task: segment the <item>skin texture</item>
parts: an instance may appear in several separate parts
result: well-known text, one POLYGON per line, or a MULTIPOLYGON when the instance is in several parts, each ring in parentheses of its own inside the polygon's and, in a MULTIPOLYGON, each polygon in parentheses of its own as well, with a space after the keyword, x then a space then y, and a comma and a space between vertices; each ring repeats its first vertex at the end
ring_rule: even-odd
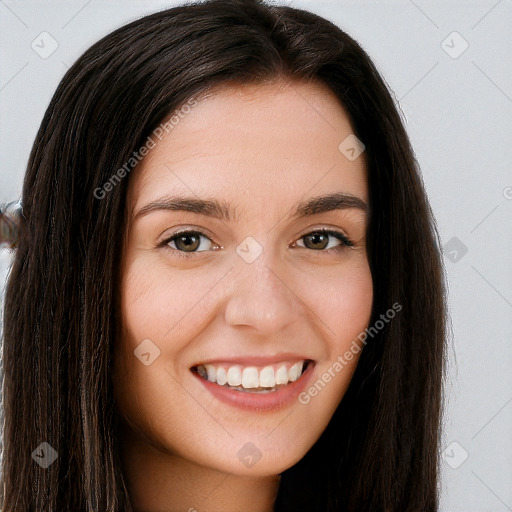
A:
POLYGON ((373 294, 366 250, 367 213, 355 207, 296 218, 290 216, 297 202, 336 191, 356 196, 368 204, 367 178, 364 155, 350 162, 337 147, 353 130, 337 98, 325 85, 278 81, 261 85, 225 85, 200 99, 197 105, 154 147, 131 176, 127 200, 129 215, 122 258, 121 300, 122 334, 116 346, 114 381, 116 401, 123 417, 120 433, 122 458, 135 511, 187 510, 228 512, 238 510, 271 511, 281 473, 301 459, 323 432, 345 392, 359 358, 356 354, 307 405, 295 400, 283 408, 270 411, 242 410, 217 400, 189 370, 196 363, 225 357, 266 356, 292 352, 316 361, 309 383, 316 382, 369 324, 373 294), (155 210, 133 220, 130 214, 167 194, 214 198, 225 203, 234 211, 229 221, 190 212, 155 210), (199 249, 192 253, 177 249, 176 241, 159 248, 158 244, 185 227, 204 232, 199 249), (305 236, 323 227, 344 233, 355 245, 348 247, 331 235, 322 249, 307 248, 305 236), (263 248, 260 257, 248 264, 235 249, 249 235, 263 248), (147 367, 133 353, 144 339, 151 339, 161 354, 147 367), (236 453, 249 441, 261 452, 261 460, 247 468, 236 453))

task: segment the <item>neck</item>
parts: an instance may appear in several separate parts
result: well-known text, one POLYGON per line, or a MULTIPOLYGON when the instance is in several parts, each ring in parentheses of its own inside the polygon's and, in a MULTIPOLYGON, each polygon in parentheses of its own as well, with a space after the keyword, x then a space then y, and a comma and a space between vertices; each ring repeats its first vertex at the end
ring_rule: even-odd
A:
POLYGON ((241 510, 249 510, 253 512, 272 512, 280 480, 279 475, 252 478, 223 472, 197 464, 178 455, 165 452, 157 449, 129 427, 124 424, 120 428, 120 446, 123 468, 134 512, 237 512, 241 510))

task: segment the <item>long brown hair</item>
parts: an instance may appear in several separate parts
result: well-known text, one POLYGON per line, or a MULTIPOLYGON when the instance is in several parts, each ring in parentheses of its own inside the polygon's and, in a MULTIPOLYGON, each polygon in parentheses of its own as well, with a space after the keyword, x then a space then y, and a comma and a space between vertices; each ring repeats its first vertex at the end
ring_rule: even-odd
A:
POLYGON ((300 462, 282 474, 275 511, 436 511, 438 502, 438 453, 445 358, 445 298, 438 235, 411 146, 389 90, 365 51, 349 36, 327 20, 303 10, 268 5, 259 0, 211 0, 154 13, 118 29, 89 48, 63 77, 48 107, 32 149, 23 186, 20 236, 6 290, 3 334, 4 412, 1 507, 2 512, 132 511, 121 465, 116 435, 118 417, 111 382, 112 350, 119 326, 120 251, 124 229, 127 176, 99 199, 95 193, 119 170, 164 118, 193 96, 221 83, 257 83, 279 77, 324 83, 336 94, 349 116, 356 136, 365 144, 371 212, 367 240, 374 290, 372 325, 397 302, 403 310, 372 337, 363 350, 351 384, 323 435, 300 462), (57 459, 45 469, 31 455, 44 441, 56 451, 57 459))

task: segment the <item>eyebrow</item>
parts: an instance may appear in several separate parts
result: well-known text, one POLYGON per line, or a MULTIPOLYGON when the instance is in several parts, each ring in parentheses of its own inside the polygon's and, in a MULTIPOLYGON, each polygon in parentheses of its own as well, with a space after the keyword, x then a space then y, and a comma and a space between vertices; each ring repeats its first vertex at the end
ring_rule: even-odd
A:
MULTIPOLYGON (((165 196, 149 203, 138 210, 133 216, 133 221, 151 212, 164 210, 173 211, 185 211, 203 215, 228 221, 233 217, 236 217, 230 209, 227 203, 218 201, 214 199, 199 199, 194 197, 172 196, 165 196)), ((361 210, 366 214, 368 211, 368 206, 365 201, 356 196, 344 193, 335 193, 316 197, 307 200, 296 205, 293 217, 304 217, 335 210, 344 210, 353 208, 361 210)))

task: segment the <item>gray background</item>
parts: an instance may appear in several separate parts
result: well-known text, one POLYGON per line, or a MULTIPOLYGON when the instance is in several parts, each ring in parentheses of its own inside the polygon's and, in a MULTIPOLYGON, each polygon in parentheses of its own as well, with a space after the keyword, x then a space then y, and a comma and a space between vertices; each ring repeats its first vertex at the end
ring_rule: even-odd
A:
MULTIPOLYGON (((332 20, 362 44, 387 80, 399 103, 419 162, 444 246, 453 336, 450 345, 450 369, 442 446, 442 510, 448 512, 512 511, 512 239, 511 234, 512 218, 512 0, 452 1, 403 0, 397 1, 290 0, 283 3, 309 9, 332 20)), ((0 0, 0 204, 19 198, 25 167, 38 126, 55 88, 68 67, 94 42, 115 28, 141 16, 181 2, 164 1, 63 0, 47 2, 0 0), (51 55, 41 55, 52 50, 52 45, 59 44, 51 55)), ((0 286, 3 290, 11 255, 4 249, 0 253, 0 286)))

